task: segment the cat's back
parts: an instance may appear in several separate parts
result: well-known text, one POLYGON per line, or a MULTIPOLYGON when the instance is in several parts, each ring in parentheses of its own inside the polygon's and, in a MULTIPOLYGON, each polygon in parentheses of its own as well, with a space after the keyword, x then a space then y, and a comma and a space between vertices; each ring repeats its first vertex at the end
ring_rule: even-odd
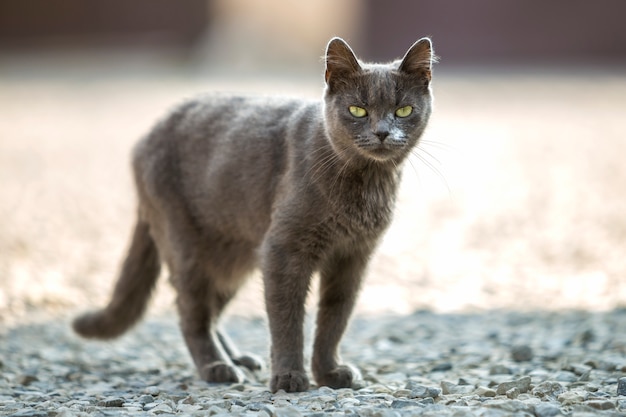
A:
MULTIPOLYGON (((143 187, 143 194, 160 204, 175 200, 184 201, 189 209, 197 213, 197 217, 207 223, 225 224, 233 221, 232 210, 241 214, 238 219, 255 219, 255 223, 266 223, 281 181, 296 153, 302 148, 307 137, 302 132, 321 131, 321 103, 290 98, 217 95, 205 95, 184 102, 175 108, 163 119, 135 146, 133 163, 139 187, 143 187), (268 213, 267 219, 259 219, 255 213, 268 213)), ((255 229, 262 226, 238 225, 255 229)))
POLYGON ((204 171, 203 167, 209 167, 215 172, 229 165, 263 165, 267 164, 280 167, 282 159, 286 156, 288 131, 296 129, 298 124, 307 123, 314 123, 321 118, 321 105, 317 102, 278 97, 262 97, 208 94, 181 103, 156 124, 152 131, 137 144, 134 150, 134 160, 135 168, 143 172, 166 171, 170 174, 177 173, 180 178, 192 172, 204 171))

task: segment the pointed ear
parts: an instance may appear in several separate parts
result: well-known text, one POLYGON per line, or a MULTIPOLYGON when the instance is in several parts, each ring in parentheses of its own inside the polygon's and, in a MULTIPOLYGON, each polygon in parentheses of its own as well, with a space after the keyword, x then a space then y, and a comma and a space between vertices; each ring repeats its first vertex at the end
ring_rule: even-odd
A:
POLYGON ((327 46, 325 59, 326 63, 325 79, 327 84, 333 77, 341 77, 361 71, 361 68, 355 55, 352 50, 346 42, 340 38, 336 37, 331 39, 327 46))
POLYGON ((431 75, 432 65, 436 60, 433 52, 431 40, 428 38, 422 38, 413 44, 409 49, 402 60, 399 69, 400 71, 419 78, 426 86, 431 81, 431 75))

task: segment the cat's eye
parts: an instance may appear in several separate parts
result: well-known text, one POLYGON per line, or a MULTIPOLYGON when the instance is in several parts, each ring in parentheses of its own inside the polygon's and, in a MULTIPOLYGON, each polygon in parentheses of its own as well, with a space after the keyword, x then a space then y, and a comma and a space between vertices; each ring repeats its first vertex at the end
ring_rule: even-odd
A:
POLYGON ((403 106, 405 107, 398 108, 395 113, 396 116, 402 118, 408 117, 412 112, 413 111, 413 107, 411 106, 403 106))
POLYGON ((356 106, 350 106, 349 109, 351 115, 357 118, 362 118, 366 116, 367 114, 367 112, 364 108, 356 106))

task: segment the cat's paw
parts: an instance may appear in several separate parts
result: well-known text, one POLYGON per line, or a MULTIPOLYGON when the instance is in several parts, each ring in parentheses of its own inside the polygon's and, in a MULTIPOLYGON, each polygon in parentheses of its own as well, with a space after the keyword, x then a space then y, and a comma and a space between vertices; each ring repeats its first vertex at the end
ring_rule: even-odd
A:
POLYGON ((316 381, 319 386, 326 386, 334 389, 345 388, 351 388, 353 381, 361 379, 361 375, 357 368, 350 365, 341 365, 329 371, 316 375, 316 381))
POLYGON ((207 382, 222 383, 240 383, 244 381, 245 377, 244 373, 234 365, 221 361, 217 361, 206 365, 200 370, 200 375, 203 380, 207 382))
POLYGON ((308 390, 309 386, 309 381, 305 372, 299 371, 290 371, 279 373, 273 375, 270 382, 270 389, 274 393, 281 389, 287 392, 300 392, 308 390))
POLYGON ((239 357, 232 359, 235 364, 239 366, 242 366, 252 371, 256 371, 264 369, 264 363, 262 359, 254 354, 247 353, 239 357))

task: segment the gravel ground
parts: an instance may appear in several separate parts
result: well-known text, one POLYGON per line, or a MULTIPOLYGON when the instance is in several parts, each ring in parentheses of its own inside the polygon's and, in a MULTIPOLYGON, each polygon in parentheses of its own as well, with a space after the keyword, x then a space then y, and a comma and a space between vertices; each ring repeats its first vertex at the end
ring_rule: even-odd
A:
MULTIPOLYGON (((70 332, 68 320, 62 319, 17 326, 3 331, 0 340, 0 415, 34 417, 174 415, 307 416, 357 415, 362 416, 593 416, 626 416, 626 309, 608 312, 519 313, 496 311, 471 314, 440 314, 422 312, 401 316, 356 317, 343 344, 344 358, 362 368, 364 378, 349 389, 334 390, 326 387, 314 387, 308 392, 296 394, 270 393, 266 387, 269 375, 266 369, 248 377, 248 382, 236 385, 211 385, 198 380, 178 331, 174 316, 152 316, 123 338, 113 342, 89 342, 79 339, 70 332)), ((258 318, 230 317, 224 325, 241 348, 267 356, 268 341, 265 320, 258 318)))

